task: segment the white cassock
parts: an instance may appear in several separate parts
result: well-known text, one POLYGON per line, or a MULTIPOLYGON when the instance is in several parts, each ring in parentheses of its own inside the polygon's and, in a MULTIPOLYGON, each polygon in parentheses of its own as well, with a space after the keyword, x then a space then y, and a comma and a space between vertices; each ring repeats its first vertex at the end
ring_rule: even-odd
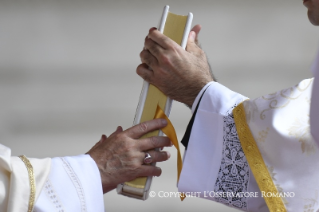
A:
MULTIPOLYGON (((313 78, 302 81, 296 86, 251 100, 231 90, 216 82, 210 82, 204 87, 195 100, 192 109, 193 113, 198 103, 199 103, 187 148, 185 152, 183 168, 178 186, 180 192, 198 192, 202 198, 216 201, 243 211, 317 211, 319 207, 319 149, 310 133, 310 120, 309 120, 311 96, 319 93, 319 88, 312 93, 313 86, 319 86, 313 78)), ((311 126, 314 131, 314 136, 319 135, 319 122, 318 109, 319 101, 317 101, 312 123, 318 123, 311 126)))
POLYGON ((93 159, 88 155, 83 155, 68 157, 37 159, 26 158, 25 162, 20 157, 12 157, 10 149, 0 144, 0 211, 19 212, 23 212, 32 211, 32 204, 34 204, 33 211, 36 212, 49 211, 64 212, 68 211, 87 212, 104 212, 103 194, 100 175, 99 171, 93 159), (32 166, 33 173, 30 174, 30 167, 27 166, 29 162, 32 166))

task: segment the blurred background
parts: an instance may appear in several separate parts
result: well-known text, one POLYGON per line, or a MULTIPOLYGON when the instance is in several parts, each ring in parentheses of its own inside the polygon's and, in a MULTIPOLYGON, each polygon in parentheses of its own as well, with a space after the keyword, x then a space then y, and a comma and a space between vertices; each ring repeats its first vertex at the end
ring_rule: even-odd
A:
MULTIPOLYGON (((12 149, 13 155, 25 154, 29 157, 51 157, 82 154, 89 150, 99 139, 102 134, 110 135, 120 124, 125 129, 132 125, 143 81, 134 73, 140 62, 139 55, 149 28, 157 25, 164 6, 168 4, 172 13, 185 14, 192 11, 194 15, 193 24, 201 24, 200 42, 208 57, 214 72, 219 82, 240 93, 252 98, 294 85, 303 79, 311 77, 310 67, 318 48, 318 29, 309 23, 302 1, 280 0, 229 0, 225 1, 207 0, 190 1, 186 0, 157 1, 153 0, 66 0, 45 1, 39 0, 0 0, 0 142, 12 149)), ((238 211, 210 201, 194 198, 187 198, 183 203, 177 198, 151 198, 144 202, 117 195, 114 190, 105 195, 105 207, 107 211, 238 211)), ((176 192, 176 150, 171 148, 172 157, 169 162, 158 164, 163 170, 162 176, 154 179, 151 191, 176 192)), ((180 103, 174 102, 171 117, 180 141, 191 115, 190 110, 180 103)))

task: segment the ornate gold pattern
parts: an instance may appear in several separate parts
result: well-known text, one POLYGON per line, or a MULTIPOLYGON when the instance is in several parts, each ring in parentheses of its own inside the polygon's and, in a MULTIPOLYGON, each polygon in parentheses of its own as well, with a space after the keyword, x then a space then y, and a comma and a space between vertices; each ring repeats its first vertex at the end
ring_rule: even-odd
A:
MULTIPOLYGON (((253 173, 260 190, 266 193, 270 192, 274 194, 278 194, 278 191, 266 166, 264 162, 261 154, 251 132, 248 125, 247 125, 245 112, 243 102, 236 107, 233 111, 234 118, 238 135, 249 165, 253 173)), ((270 197, 264 197, 266 203, 270 212, 286 212, 286 209, 284 205, 283 200, 279 197, 272 196, 270 197)))
MULTIPOLYGON (((316 210, 314 209, 317 204, 318 206, 318 191, 316 191, 315 196, 314 198, 308 199, 304 199, 306 203, 304 206, 304 212, 313 212, 316 210)), ((318 209, 317 212, 319 211, 318 209)))
POLYGON ((301 147, 302 153, 307 153, 307 155, 311 155, 311 154, 315 153, 316 149, 316 145, 313 141, 310 132, 310 119, 309 115, 305 117, 300 117, 299 119, 295 119, 295 120, 292 124, 292 126, 288 129, 289 135, 293 136, 294 137, 301 143, 301 147))
POLYGON ((258 142, 265 142, 266 139, 268 135, 269 129, 269 127, 267 127, 266 130, 263 130, 258 133, 258 138, 255 140, 258 142))
POLYGON ((30 191, 29 204, 28 208, 28 212, 32 212, 34 206, 35 198, 36 187, 35 183, 35 179, 34 175, 33 168, 29 160, 23 155, 19 156, 19 157, 24 163, 27 169, 29 177, 30 191))
POLYGON ((266 109, 261 112, 260 117, 263 121, 266 117, 265 112, 276 109, 280 109, 285 107, 293 100, 295 100, 299 98, 302 94, 302 92, 306 91, 312 83, 313 79, 309 79, 311 80, 305 80, 293 87, 286 89, 282 90, 278 92, 263 96, 261 98, 265 100, 270 101, 269 106, 270 107, 266 109), (278 97, 287 100, 281 104, 278 103, 278 97))

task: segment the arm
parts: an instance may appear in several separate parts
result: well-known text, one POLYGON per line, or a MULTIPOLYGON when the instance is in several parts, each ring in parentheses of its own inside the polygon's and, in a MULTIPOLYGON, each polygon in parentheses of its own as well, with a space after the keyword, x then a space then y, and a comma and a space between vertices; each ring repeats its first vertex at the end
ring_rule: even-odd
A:
MULTIPOLYGON (((310 101, 315 105, 315 100, 311 98, 312 80, 304 80, 297 85, 270 95, 266 95, 256 99, 243 102, 242 107, 241 120, 238 121, 237 107, 233 111, 232 109, 246 98, 214 82, 210 86, 205 93, 196 114, 184 162, 184 166, 179 184, 179 189, 185 192, 190 191, 201 192, 202 197, 223 203, 227 205, 245 210, 260 211, 269 209, 274 210, 286 208, 288 210, 301 210, 304 206, 310 209, 317 210, 315 203, 318 199, 318 182, 319 172, 310 167, 319 167, 319 151, 310 134, 309 121, 310 101), (258 192, 258 201, 255 196, 241 199, 205 196, 204 191, 258 192), (296 198, 266 197, 261 198, 260 190, 267 193, 281 194, 292 191, 296 198), (239 127, 240 133, 236 134, 239 127), (248 134, 252 135, 249 139, 248 134)), ((209 68, 201 52, 194 44, 194 34, 190 33, 187 51, 182 51, 167 38, 154 30, 151 30, 145 42, 145 49, 141 54, 142 65, 138 67, 137 72, 144 78, 160 88, 163 92, 180 101, 189 105, 193 104, 195 97, 199 98, 199 88, 203 88, 207 81, 210 81, 208 76, 209 68), (148 71, 142 66, 150 66, 153 71, 148 71), (184 82, 187 86, 183 87, 184 82)), ((316 139, 315 120, 316 116, 312 116, 312 133, 316 139)), ((316 108, 312 106, 312 112, 316 108)))
POLYGON ((143 160, 147 151, 152 157, 154 162, 159 162, 167 160, 170 155, 166 152, 157 152, 152 149, 172 145, 168 138, 159 136, 148 138, 138 139, 142 136, 147 133, 161 128, 167 125, 165 120, 158 119, 139 124, 124 131, 120 127, 111 135, 107 138, 104 134, 98 143, 85 155, 69 157, 53 158, 50 174, 44 185, 35 207, 35 211, 47 211, 48 208, 56 208, 67 211, 104 211, 103 194, 115 188, 119 184, 136 178, 140 176, 157 176, 161 175, 161 169, 158 167, 150 166, 143 164, 143 160))
MULTIPOLYGON (((319 151, 310 134, 309 116, 310 108, 310 102, 315 103, 314 99, 311 99, 312 79, 302 81, 297 85, 287 89, 252 100, 242 102, 245 98, 239 94, 213 82, 205 93, 200 104, 196 115, 184 161, 184 165, 179 184, 179 190, 185 192, 200 192, 201 197, 216 201, 246 211, 284 211, 301 211, 305 208, 314 211, 318 210, 319 172, 317 168, 319 164, 319 151), (221 192, 222 196, 211 195, 207 192, 221 192), (249 197, 236 197, 242 191, 249 197), (227 196, 228 191, 236 196, 227 196)), ((158 53, 157 60, 162 67, 148 72, 137 69, 138 73, 150 80, 156 85, 162 86, 162 80, 169 85, 171 80, 177 83, 171 85, 171 95, 188 105, 195 98, 186 99, 186 94, 198 93, 195 88, 202 87, 203 72, 208 73, 208 66, 200 65, 205 70, 188 70, 191 66, 182 59, 191 53, 176 51, 171 44, 163 50, 157 46, 163 46, 162 41, 168 39, 161 35, 150 32, 150 37, 155 36, 154 44, 150 45, 146 40, 147 49, 158 49, 152 56, 158 53), (188 82, 192 82, 195 86, 184 87, 182 91, 178 89, 182 83, 172 79, 184 70, 192 72, 183 76, 188 82), (172 61, 168 60, 164 63, 166 55, 171 55, 172 61), (169 74, 162 70, 167 66, 167 62, 173 68, 165 69, 169 74), (155 78, 156 72, 160 73, 163 72, 162 76, 155 78)), ((312 134, 316 132, 314 121, 316 116, 312 116, 312 134)), ((141 60, 148 62, 147 58, 153 58, 142 54, 141 60)), ((193 53, 191 57, 197 54, 193 53)))
POLYGON ((184 164, 180 180, 178 186, 180 191, 185 192, 200 192, 201 197, 223 203, 229 206, 244 210, 248 210, 255 206, 259 211, 268 210, 259 194, 259 198, 232 198, 216 197, 208 192, 259 192, 258 187, 250 170, 239 142, 232 114, 232 109, 247 98, 226 88, 217 82, 213 82, 213 78, 206 57, 204 53, 197 44, 197 37, 200 28, 196 25, 190 34, 186 51, 182 50, 173 42, 155 30, 150 30, 148 37, 145 41, 145 48, 141 53, 142 64, 137 69, 137 73, 145 79, 156 86, 172 98, 193 107, 192 108, 193 113, 198 104, 198 109, 194 121, 187 149, 184 156, 184 164), (252 203, 250 208, 247 207, 248 200, 252 203), (237 164, 230 167, 233 162, 237 164), (203 98, 199 101, 203 93, 203 98), (240 164, 240 167, 236 168, 238 164, 240 164), (237 148, 229 148, 231 146, 237 148))

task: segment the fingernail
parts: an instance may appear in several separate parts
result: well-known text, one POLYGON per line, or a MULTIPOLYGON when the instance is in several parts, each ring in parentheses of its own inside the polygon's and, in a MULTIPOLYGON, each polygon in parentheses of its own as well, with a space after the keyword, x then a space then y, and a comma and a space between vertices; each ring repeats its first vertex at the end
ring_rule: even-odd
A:
POLYGON ((149 31, 150 32, 154 31, 152 30, 157 30, 157 28, 156 27, 152 27, 149 31))
POLYGON ((193 40, 195 40, 195 32, 193 31, 189 32, 192 34, 190 35, 193 40))
POLYGON ((159 175, 155 176, 158 177, 160 176, 162 172, 161 168, 157 167, 155 168, 160 171, 159 175))
POLYGON ((171 156, 170 152, 167 152, 168 160, 171 156))
POLYGON ((163 125, 167 125, 167 121, 164 119, 162 119, 162 123, 163 125))

